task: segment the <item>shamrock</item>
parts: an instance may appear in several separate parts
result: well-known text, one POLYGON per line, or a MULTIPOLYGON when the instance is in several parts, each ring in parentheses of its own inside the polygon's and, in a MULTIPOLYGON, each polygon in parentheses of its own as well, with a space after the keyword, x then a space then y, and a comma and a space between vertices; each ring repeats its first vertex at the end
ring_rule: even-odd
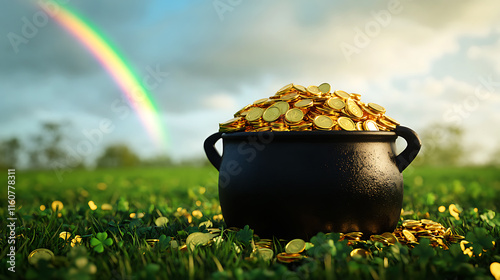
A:
POLYGON ((94 247, 94 250, 99 253, 102 253, 104 250, 104 246, 110 246, 114 243, 113 242, 111 238, 107 238, 108 236, 106 232, 101 232, 96 234, 96 238, 93 237, 90 242, 91 246, 94 247))

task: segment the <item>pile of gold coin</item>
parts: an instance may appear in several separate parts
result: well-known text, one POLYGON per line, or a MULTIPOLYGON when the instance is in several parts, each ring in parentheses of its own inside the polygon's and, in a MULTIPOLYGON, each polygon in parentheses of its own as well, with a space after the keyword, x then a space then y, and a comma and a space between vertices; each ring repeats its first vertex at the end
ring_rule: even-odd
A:
POLYGON ((234 118, 219 124, 220 132, 235 132, 244 131, 248 132, 269 131, 300 131, 323 130, 370 131, 389 131, 395 129, 399 122, 390 117, 385 115, 385 108, 375 103, 365 103, 361 101, 361 95, 356 93, 350 93, 340 90, 331 91, 331 87, 327 82, 317 86, 312 85, 307 87, 291 83, 278 90, 273 96, 257 100, 241 109, 234 114, 234 118))
POLYGON ((395 232, 394 232, 400 243, 410 245, 416 245, 421 238, 430 239, 430 244, 434 247, 439 246, 448 249, 447 243, 455 243, 461 240, 465 239, 465 237, 460 235, 453 234, 450 228, 446 228, 441 224, 431 220, 427 219, 422 219, 420 220, 404 220, 401 227, 396 228, 395 232))

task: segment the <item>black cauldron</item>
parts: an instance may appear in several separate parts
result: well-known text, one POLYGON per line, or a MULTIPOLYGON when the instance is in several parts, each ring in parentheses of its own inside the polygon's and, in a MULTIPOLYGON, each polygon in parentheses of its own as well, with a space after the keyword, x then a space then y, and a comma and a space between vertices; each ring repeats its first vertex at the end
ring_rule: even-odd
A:
POLYGON ((401 172, 410 164, 420 149, 421 143, 416 133, 408 128, 399 125, 393 132, 381 131, 351 131, 255 132, 215 133, 204 141, 204 149, 209 160, 219 171, 219 197, 223 215, 227 225, 241 228, 248 224, 260 237, 299 238, 307 239, 319 232, 346 232, 359 231, 369 235, 395 230, 402 206, 403 194, 403 177, 401 172), (406 140, 407 146, 399 155, 395 155, 395 140, 399 136, 406 140), (218 153, 214 145, 221 137, 223 141, 223 157, 218 153))

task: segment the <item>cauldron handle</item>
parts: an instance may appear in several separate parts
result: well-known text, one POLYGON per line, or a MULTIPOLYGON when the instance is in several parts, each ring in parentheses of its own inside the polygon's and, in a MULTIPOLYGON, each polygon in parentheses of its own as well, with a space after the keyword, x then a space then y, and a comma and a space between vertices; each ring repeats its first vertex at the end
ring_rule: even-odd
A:
POLYGON ((418 153, 421 147, 421 142, 416 132, 409 128, 402 126, 397 126, 395 130, 396 134, 401 137, 407 142, 407 147, 395 158, 398 169, 402 172, 414 159, 418 153))
POLYGON ((208 137, 204 142, 204 149, 207 157, 212 165, 218 170, 219 170, 222 159, 221 155, 219 153, 214 146, 217 141, 222 137, 222 132, 217 132, 208 137))

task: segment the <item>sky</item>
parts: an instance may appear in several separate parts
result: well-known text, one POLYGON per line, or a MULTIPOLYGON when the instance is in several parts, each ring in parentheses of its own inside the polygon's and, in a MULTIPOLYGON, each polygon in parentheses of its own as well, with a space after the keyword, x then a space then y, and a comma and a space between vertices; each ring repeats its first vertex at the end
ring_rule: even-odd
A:
POLYGON ((0 12, 0 139, 18 137, 27 143, 45 121, 65 123, 71 140, 64 145, 64 149, 76 150, 103 121, 111 128, 95 139, 86 157, 88 162, 102 153, 106 146, 116 143, 126 143, 143 158, 165 153, 177 160, 203 156, 203 140, 218 130, 218 123, 228 120, 238 109, 260 98, 271 96, 281 87, 291 82, 307 86, 329 82, 333 88, 361 94, 362 101, 382 104, 387 110, 387 114, 418 132, 438 124, 461 126, 465 133, 465 143, 472 163, 480 163, 488 159, 492 151, 500 149, 500 23, 500 1, 421 1, 401 0, 379 1, 325 1, 203 0, 85 1, 71 0, 59 1, 60 5, 77 12, 117 49, 142 81, 149 81, 147 88, 158 111, 163 129, 169 139, 162 145, 156 145, 138 115, 125 100, 123 91, 95 56, 53 18, 43 21, 43 10, 36 3, 49 1, 5 1, 0 12), (114 111, 118 103, 131 110, 114 111), (22 42, 12 39, 22 37, 22 42))

